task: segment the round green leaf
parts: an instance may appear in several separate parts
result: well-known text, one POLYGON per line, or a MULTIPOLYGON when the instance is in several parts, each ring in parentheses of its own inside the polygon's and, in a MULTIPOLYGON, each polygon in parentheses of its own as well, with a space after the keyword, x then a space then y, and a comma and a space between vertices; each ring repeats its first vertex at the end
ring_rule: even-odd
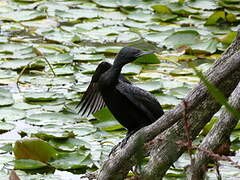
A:
POLYGON ((29 159, 36 160, 41 162, 45 162, 51 158, 56 157, 57 153, 57 151, 50 145, 46 142, 40 139, 34 138, 28 138, 20 140, 19 140, 15 142, 14 148, 13 151, 16 159, 29 159))
POLYGON ((17 169, 25 170, 36 169, 42 168, 47 166, 48 165, 44 163, 36 160, 28 159, 16 159, 14 162, 14 168, 17 169))
POLYGON ((90 167, 94 164, 93 163, 89 154, 80 152, 75 152, 71 153, 62 153, 58 155, 58 156, 53 159, 47 162, 50 164, 50 165, 56 168, 61 169, 65 169, 63 170, 70 169, 78 169, 83 168, 90 167))
POLYGON ((4 107, 0 108, 0 119, 3 119, 7 121, 11 121, 23 119, 25 116, 25 112, 22 110, 17 109, 10 107, 4 107))
POLYGON ((172 33, 172 34, 165 39, 165 45, 169 48, 177 48, 181 46, 186 46, 198 43, 200 39, 200 36, 198 32, 196 31, 191 30, 188 30, 184 31, 180 31, 172 33))
POLYGON ((4 133, 11 130, 15 128, 15 125, 11 123, 1 122, 0 123, 0 134, 3 133, 4 133))
POLYGON ((1 106, 5 106, 12 105, 14 103, 14 99, 13 101, 12 95, 9 90, 4 88, 0 87, 0 100, 1 98, 0 104, 0 108, 1 106))

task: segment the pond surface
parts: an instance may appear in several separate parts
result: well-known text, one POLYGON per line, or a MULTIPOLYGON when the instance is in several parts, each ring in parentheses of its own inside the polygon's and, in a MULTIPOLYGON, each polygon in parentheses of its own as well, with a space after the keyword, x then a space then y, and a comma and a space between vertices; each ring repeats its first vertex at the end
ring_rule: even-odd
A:
MULTIPOLYGON (((126 65, 122 72, 131 81, 136 85, 154 94, 166 111, 178 104, 181 100, 199 81, 194 72, 188 65, 189 61, 193 62, 199 70, 206 71, 235 38, 240 18, 240 5, 238 1, 234 0, 201 1, 179 0, 141 0, 137 1, 129 0, 84 0, 78 1, 56 0, 52 1, 30 0, 1 0, 0 5, 0 156, 0 179, 8 179, 11 170, 15 169, 18 176, 22 179, 43 179, 60 180, 88 179, 88 175, 97 170, 106 158, 112 147, 118 143, 125 136, 126 132, 123 128, 113 117, 106 108, 88 117, 81 117, 75 108, 87 86, 95 69, 100 62, 105 61, 112 63, 117 52, 124 46, 132 46, 147 50, 153 50, 155 54, 140 58, 136 62, 126 65)), ((185 179, 184 167, 190 163, 188 155, 184 154, 167 173, 165 179, 185 179)), ((228 163, 221 162, 220 170, 224 179, 240 176, 239 170, 228 163)), ((231 137, 234 142, 232 149, 239 150, 239 134, 237 130, 231 137)), ((216 172, 213 167, 209 172, 209 179, 216 179, 216 172)), ((196 140, 197 144, 202 139, 202 135, 196 140)), ((210 125, 206 127, 205 132, 209 131, 210 125)), ((238 161, 238 156, 234 156, 234 160, 238 161)))

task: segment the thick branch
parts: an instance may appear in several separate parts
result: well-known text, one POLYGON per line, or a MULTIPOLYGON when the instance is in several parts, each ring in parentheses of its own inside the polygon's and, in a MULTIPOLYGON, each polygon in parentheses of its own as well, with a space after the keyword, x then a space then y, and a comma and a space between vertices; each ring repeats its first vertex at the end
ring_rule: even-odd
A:
MULTIPOLYGON (((173 109, 169 111, 160 118, 154 123, 139 130, 135 135, 131 137, 126 145, 118 152, 107 160, 102 167, 99 173, 98 180, 110 180, 112 179, 117 180, 123 179, 134 164, 132 158, 138 147, 137 143, 140 136, 144 138, 145 142, 149 141, 165 130, 174 125, 165 135, 172 134, 172 139, 178 139, 174 137, 183 132, 182 121, 178 121, 183 117, 184 108, 181 103, 173 109)), ((227 96, 232 92, 236 85, 240 76, 240 69, 238 68, 240 64, 240 53, 234 54, 234 51, 228 49, 223 55, 208 72, 208 79, 217 87, 221 89, 223 93, 227 96)), ((197 121, 201 128, 208 122, 210 118, 220 107, 210 95, 205 87, 201 84, 200 84, 190 92, 185 99, 188 104, 189 109, 188 110, 189 114, 193 114, 189 118, 197 121), (205 108, 207 112, 203 112, 205 108)), ((161 161, 161 157, 165 156, 164 153, 160 155, 157 149, 152 155, 147 168, 152 168, 145 171, 147 175, 152 174, 157 176, 154 177, 161 177, 173 162, 180 156, 183 151, 182 147, 175 150, 172 155, 172 145, 168 146, 166 141, 160 149, 163 149, 168 150, 165 161, 161 161), (161 168, 161 173, 156 172, 161 166, 165 166, 165 168, 161 168), (157 157, 155 166, 154 164, 155 157, 157 157), (171 158, 173 154, 175 156, 171 158)), ((235 49, 240 49, 240 37, 239 35, 231 46, 235 49)), ((192 135, 193 137, 197 135, 200 130, 198 128, 192 135)), ((196 128, 193 122, 191 124, 192 128, 196 128)))
MULTIPOLYGON (((239 120, 239 119, 235 118, 225 109, 221 112, 220 118, 213 128, 204 139, 202 143, 200 144, 199 148, 202 149, 206 150, 213 151, 225 142, 226 140, 230 135, 234 128, 237 124, 239 120)), ((190 170, 190 174, 189 179, 201 179, 203 176, 206 165, 210 162, 211 158, 212 157, 201 151, 199 151, 196 156, 196 160, 194 165, 190 170)), ((229 103, 232 107, 236 109, 240 109, 240 82, 238 85, 231 95, 229 99, 229 103)))
MULTIPOLYGON (((164 175, 169 168, 181 155, 185 149, 184 147, 180 147, 173 142, 185 141, 185 135, 183 129, 183 118, 164 133, 163 139, 170 139, 162 143, 158 143, 153 151, 152 151, 149 162, 146 167, 144 173, 145 179, 158 179, 164 175)), ((193 91, 189 93, 185 100, 188 104, 189 109, 187 109, 188 113, 188 118, 191 128, 190 132, 191 134, 191 138, 194 139, 199 133, 206 124, 211 118, 220 108, 220 106, 215 100, 207 91, 206 87, 200 83, 193 91), (198 98, 202 98, 199 102, 198 98), (193 101, 195 105, 192 104, 192 100, 193 101)), ((208 80, 213 84, 219 89, 220 89, 227 98, 234 89, 238 83, 240 78, 240 52, 237 52, 231 56, 226 54, 215 64, 214 68, 212 68, 208 71, 207 76, 208 80)))

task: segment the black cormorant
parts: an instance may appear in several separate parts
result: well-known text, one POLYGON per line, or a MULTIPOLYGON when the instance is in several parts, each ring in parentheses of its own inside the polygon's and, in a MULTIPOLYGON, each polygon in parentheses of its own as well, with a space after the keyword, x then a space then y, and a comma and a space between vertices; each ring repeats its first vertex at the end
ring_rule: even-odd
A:
POLYGON ((130 47, 123 47, 117 55, 112 66, 110 63, 104 62, 100 63, 97 68, 93 76, 89 86, 83 96, 78 106, 80 106, 79 112, 83 115, 88 115, 97 111, 102 108, 106 105, 110 111, 119 123, 125 127, 128 131, 127 138, 135 132, 141 128, 150 124, 156 121, 159 117, 163 115, 163 110, 161 106, 155 97, 148 92, 144 90, 132 85, 124 76, 120 74, 123 66, 126 64, 131 62, 142 56, 147 54, 151 54, 153 52, 146 52, 136 48, 130 47))

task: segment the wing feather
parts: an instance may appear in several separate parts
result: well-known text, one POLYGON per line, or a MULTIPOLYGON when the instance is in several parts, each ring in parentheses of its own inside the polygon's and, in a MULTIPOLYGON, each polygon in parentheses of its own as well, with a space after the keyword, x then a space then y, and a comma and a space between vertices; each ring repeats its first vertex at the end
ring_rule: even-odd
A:
MULTIPOLYGON (((88 116, 93 113, 101 109, 105 106, 105 103, 99 89, 98 81, 101 75, 102 74, 108 70, 112 65, 110 63, 106 62, 103 62, 98 65, 98 66, 85 93, 84 93, 82 98, 78 105, 75 107, 80 110, 77 112, 83 116, 85 115, 88 116)), ((131 84, 131 82, 127 80, 124 76, 120 74, 119 79, 119 80, 128 84, 131 84)))

